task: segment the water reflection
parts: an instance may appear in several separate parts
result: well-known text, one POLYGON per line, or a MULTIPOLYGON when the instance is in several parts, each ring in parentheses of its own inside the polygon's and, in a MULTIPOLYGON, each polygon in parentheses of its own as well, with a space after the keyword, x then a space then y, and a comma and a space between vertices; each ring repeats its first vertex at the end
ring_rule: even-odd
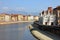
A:
POLYGON ((0 25, 0 40, 36 40, 30 33, 28 27, 29 24, 32 24, 30 23, 18 23, 16 24, 12 24, 4 25, 0 25))

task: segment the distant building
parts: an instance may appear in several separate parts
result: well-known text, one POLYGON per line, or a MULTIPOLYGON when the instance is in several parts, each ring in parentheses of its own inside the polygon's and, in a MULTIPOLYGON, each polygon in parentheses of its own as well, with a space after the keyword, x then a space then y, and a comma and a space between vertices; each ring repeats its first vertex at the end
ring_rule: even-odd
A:
POLYGON ((33 21, 34 20, 34 16, 30 15, 28 15, 28 21, 33 21))
POLYGON ((28 21, 28 17, 29 16, 25 15, 25 21, 28 21))
POLYGON ((34 21, 38 21, 39 20, 39 16, 34 16, 34 21))
POLYGON ((11 21, 18 21, 18 14, 11 14, 11 21))
POLYGON ((0 21, 11 21, 11 16, 8 14, 6 14, 2 13, 4 14, 0 14, 0 21))
POLYGON ((4 15, 0 14, 0 22, 6 21, 5 20, 5 19, 4 15))
POLYGON ((4 13, 0 14, 0 22, 9 21, 36 21, 40 18, 37 16, 27 15, 15 14, 9 14, 4 13))
POLYGON ((27 15, 23 15, 23 21, 28 21, 28 16, 27 15))
POLYGON ((5 14, 5 21, 11 21, 11 16, 9 14, 5 14))
POLYGON ((18 21, 23 21, 23 15, 22 14, 18 14, 18 21))

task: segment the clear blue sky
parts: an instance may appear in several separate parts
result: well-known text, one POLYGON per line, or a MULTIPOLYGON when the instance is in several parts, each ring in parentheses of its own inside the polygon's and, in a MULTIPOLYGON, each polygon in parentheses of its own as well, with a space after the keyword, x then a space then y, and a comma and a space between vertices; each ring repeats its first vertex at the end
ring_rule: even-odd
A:
POLYGON ((55 7, 59 5, 60 5, 60 0, 0 0, 0 11, 5 10, 20 10, 28 12, 40 12, 41 10, 45 10, 50 6, 54 8, 55 7))

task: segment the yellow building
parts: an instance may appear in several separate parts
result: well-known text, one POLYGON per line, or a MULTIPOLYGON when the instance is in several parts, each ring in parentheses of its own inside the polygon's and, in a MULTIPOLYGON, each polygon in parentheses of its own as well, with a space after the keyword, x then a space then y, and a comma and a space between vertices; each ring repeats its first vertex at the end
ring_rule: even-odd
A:
POLYGON ((28 21, 33 21, 34 19, 34 17, 32 15, 28 15, 28 21))
POLYGON ((4 21, 4 17, 5 19, 4 15, 0 14, 0 22, 4 21))
POLYGON ((0 21, 10 21, 11 19, 10 15, 8 14, 0 14, 0 21))
POLYGON ((34 21, 38 21, 39 20, 39 16, 34 16, 34 21))
POLYGON ((22 21, 23 19, 23 15, 19 14, 18 15, 18 21, 22 21))

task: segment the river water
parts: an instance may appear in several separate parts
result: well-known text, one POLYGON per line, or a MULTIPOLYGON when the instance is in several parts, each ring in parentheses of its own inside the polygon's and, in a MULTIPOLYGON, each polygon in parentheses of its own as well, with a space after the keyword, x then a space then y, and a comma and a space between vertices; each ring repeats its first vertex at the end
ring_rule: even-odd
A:
POLYGON ((26 23, 18 23, 12 24, 0 25, 0 40, 36 40, 31 34, 29 30, 28 25, 32 24, 30 23, 24 22, 26 23))

